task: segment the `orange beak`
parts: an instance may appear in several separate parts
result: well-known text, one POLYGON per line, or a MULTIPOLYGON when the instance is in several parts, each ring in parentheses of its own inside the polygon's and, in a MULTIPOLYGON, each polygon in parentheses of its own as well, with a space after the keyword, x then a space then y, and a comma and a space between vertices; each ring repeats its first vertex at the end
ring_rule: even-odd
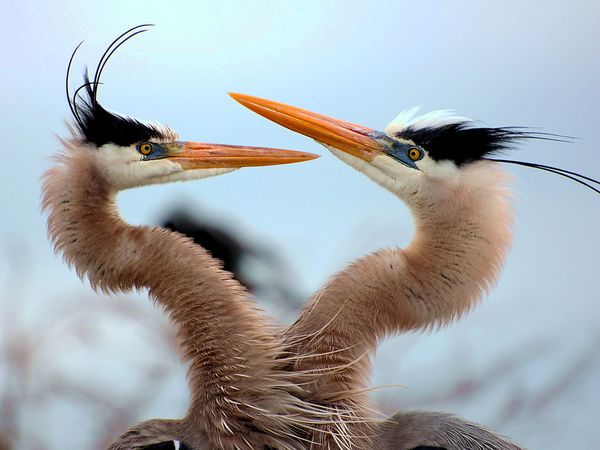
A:
POLYGON ((178 142, 164 145, 168 148, 167 158, 179 164, 185 169, 218 168, 237 168, 255 166, 264 166, 286 164, 306 161, 318 158, 319 155, 303 152, 269 148, 188 142, 178 142))
POLYGON ((343 151, 366 161, 370 161, 377 156, 383 154, 389 139, 385 134, 375 130, 277 102, 243 94, 235 93, 228 93, 232 98, 249 109, 289 129, 310 137, 323 144, 343 151))

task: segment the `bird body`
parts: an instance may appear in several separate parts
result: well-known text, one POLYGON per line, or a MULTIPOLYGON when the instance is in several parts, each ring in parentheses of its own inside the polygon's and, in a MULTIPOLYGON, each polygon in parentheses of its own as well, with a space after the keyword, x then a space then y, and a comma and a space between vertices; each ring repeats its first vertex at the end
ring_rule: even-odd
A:
POLYGON ((294 151, 180 141, 176 133, 167 127, 145 123, 107 111, 97 102, 97 91, 106 61, 119 46, 143 30, 142 26, 128 31, 111 44, 102 58, 92 81, 87 78, 69 103, 76 121, 72 139, 62 141, 63 151, 56 156, 54 165, 45 173, 43 181, 43 208, 48 214, 49 237, 69 265, 74 266, 80 277, 89 279, 92 287, 107 292, 125 292, 146 288, 151 298, 165 310, 176 327, 185 360, 189 363, 188 377, 191 399, 186 417, 179 420, 151 420, 133 427, 110 447, 114 450, 136 449, 166 441, 179 441, 190 448, 254 449, 266 446, 294 449, 303 447, 294 436, 303 425, 294 415, 304 412, 309 415, 311 406, 296 397, 298 386, 290 381, 290 374, 281 367, 284 348, 275 328, 250 299, 246 290, 203 249, 179 234, 158 227, 132 226, 123 221, 118 212, 116 197, 121 190, 144 185, 204 178, 232 171, 241 167, 289 163, 314 159, 315 155, 294 151))
POLYGON ((483 427, 448 414, 417 411, 415 412, 403 412, 395 414, 392 418, 383 424, 377 438, 377 448, 388 450, 476 450, 482 449, 499 450, 522 450, 519 446, 512 443, 507 439, 483 427))
MULTIPOLYGON (((382 132, 281 103, 242 94, 231 93, 234 99, 255 112, 283 126, 312 138, 326 147, 336 156, 400 198, 412 210, 415 226, 414 237, 407 247, 380 250, 356 261, 334 276, 311 298, 297 320, 282 332, 291 352, 300 356, 292 370, 315 374, 310 385, 310 400, 330 406, 357 418, 353 423, 344 423, 349 440, 341 445, 332 437, 342 425, 327 424, 310 438, 324 448, 426 448, 469 449, 474 448, 515 449, 519 447, 500 437, 482 432, 479 445, 476 434, 467 439, 471 426, 459 420, 437 420, 434 416, 415 413, 408 422, 403 414, 382 423, 368 419, 374 415, 369 400, 370 357, 381 339, 398 332, 428 329, 447 324, 465 314, 496 281, 511 241, 512 211, 510 205, 510 178, 493 156, 523 138, 554 140, 553 135, 526 132, 518 128, 483 128, 443 111, 415 118, 413 110, 402 114, 382 132), (465 441, 455 437, 465 434, 465 441)), ((506 160, 501 160, 548 170, 579 182, 596 191, 589 183, 598 181, 558 168, 506 160)))
MULTIPOLYGON (((270 396, 272 390, 286 399, 284 379, 276 389, 271 388, 277 381, 276 357, 283 351, 278 346, 275 330, 249 299, 246 291, 201 248, 182 236, 156 227, 136 227, 126 224, 119 216, 115 201, 116 193, 103 175, 102 154, 73 146, 46 175, 44 205, 49 212, 48 223, 51 238, 68 263, 76 268, 78 275, 89 279, 92 286, 107 292, 126 292, 136 289, 148 289, 150 296, 166 310, 177 328, 185 359, 190 363, 189 380, 192 397, 189 411, 196 420, 206 421, 202 429, 219 428, 226 435, 233 434, 228 429, 238 433, 232 411, 238 411, 240 417, 253 417, 262 407, 275 416, 286 409, 278 410, 276 395, 270 396)), ((172 436, 195 445, 181 436, 172 436)), ((223 448, 230 448, 224 441, 223 448)))

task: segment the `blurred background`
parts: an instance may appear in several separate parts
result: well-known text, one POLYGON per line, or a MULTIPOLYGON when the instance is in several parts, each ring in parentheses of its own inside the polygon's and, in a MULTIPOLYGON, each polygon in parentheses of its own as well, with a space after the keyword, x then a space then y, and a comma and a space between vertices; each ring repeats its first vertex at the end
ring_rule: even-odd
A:
MULTIPOLYGON (((173 332, 164 316, 143 295, 106 296, 95 293, 53 254, 39 209, 40 177, 60 146, 56 136, 68 135, 64 122, 71 119, 64 93, 65 70, 71 51, 85 39, 74 64, 72 83, 78 83, 85 64, 94 67, 107 45, 128 27, 147 22, 159 25, 121 48, 107 65, 99 98, 105 107, 139 118, 167 123, 188 140, 280 147, 321 153, 323 158, 305 164, 246 170, 199 182, 148 187, 121 193, 119 203, 123 216, 133 224, 161 224, 185 214, 230 243, 239 273, 253 288, 259 302, 282 323, 292 321, 301 302, 352 259, 379 248, 407 244, 413 230, 409 211, 394 197, 305 137, 293 134, 237 105, 225 93, 236 91, 269 98, 380 129, 404 109, 419 105, 422 112, 446 108, 491 126, 523 125, 577 137, 574 143, 531 142, 509 156, 600 176, 598 137, 600 126, 600 3, 593 1, 420 1, 311 1, 75 2, 0 2, 0 118, 3 152, 0 197, 0 448, 52 450, 65 447, 100 449, 135 422, 151 417, 179 417, 187 407, 185 369, 174 350, 173 332)), ((402 385, 375 391, 374 400, 384 412, 417 408, 452 412, 495 429, 532 449, 594 448, 598 441, 597 419, 600 415, 599 242, 600 204, 598 196, 568 180, 542 172, 506 166, 515 176, 515 241, 497 287, 471 314, 448 328, 431 333, 401 335, 382 345, 375 359, 374 385, 402 385)))

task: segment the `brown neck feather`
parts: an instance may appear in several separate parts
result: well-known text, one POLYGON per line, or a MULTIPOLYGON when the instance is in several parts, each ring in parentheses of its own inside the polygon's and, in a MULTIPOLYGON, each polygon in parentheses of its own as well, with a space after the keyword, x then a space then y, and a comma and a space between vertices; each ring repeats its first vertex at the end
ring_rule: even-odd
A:
POLYGON ((163 307, 176 325, 185 356, 189 363, 189 383, 192 398, 184 428, 192 437, 181 436, 182 440, 190 443, 203 431, 216 448, 251 448, 268 440, 274 445, 279 435, 287 442, 290 424, 286 422, 286 410, 298 407, 297 400, 289 393, 290 387, 284 372, 278 369, 281 346, 274 329, 249 299, 246 291, 205 250, 178 234, 154 227, 136 227, 128 225, 119 217, 113 192, 99 169, 92 150, 75 148, 58 157, 58 164, 47 172, 44 178, 43 206, 48 212, 49 235, 57 250, 62 252, 67 263, 75 267, 79 276, 88 278, 93 287, 106 291, 125 291, 147 288, 151 297, 163 307))
MULTIPOLYGON (((371 368, 369 358, 379 341, 387 336, 403 331, 430 328, 447 323, 467 312, 495 280, 503 261, 505 252, 510 242, 511 209, 508 204, 505 177, 499 169, 484 166, 482 170, 490 176, 475 176, 475 185, 465 185, 439 201, 416 202, 412 206, 416 226, 414 239, 407 248, 380 250, 355 262, 332 278, 309 302, 297 321, 283 333, 295 355, 314 355, 300 359, 294 370, 315 371, 312 388, 313 400, 351 409, 359 416, 374 416, 369 411, 366 391, 371 368)), ((355 435, 370 434, 368 419, 363 423, 349 425, 355 435)))

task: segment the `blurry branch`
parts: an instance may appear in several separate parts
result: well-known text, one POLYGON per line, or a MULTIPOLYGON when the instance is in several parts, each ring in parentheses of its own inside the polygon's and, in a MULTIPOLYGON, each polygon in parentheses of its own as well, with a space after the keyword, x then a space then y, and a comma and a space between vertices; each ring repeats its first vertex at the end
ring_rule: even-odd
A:
MULTIPOLYGON (((579 382, 586 376, 593 376, 600 369, 600 363, 597 350, 600 344, 600 336, 598 334, 591 344, 581 351, 559 372, 534 389, 529 389, 519 382, 517 373, 536 367, 542 359, 549 356, 556 347, 556 343, 549 341, 538 343, 529 342, 520 345, 506 355, 493 361, 487 369, 482 372, 470 373, 448 386, 443 394, 431 395, 426 394, 411 400, 411 407, 417 404, 419 409, 436 409, 441 405, 470 404, 485 396, 486 392, 501 385, 513 385, 512 390, 501 404, 490 405, 490 412, 497 411, 497 418, 490 425, 496 427, 504 427, 511 422, 526 417, 536 417, 553 403, 560 403, 560 398, 579 386, 579 382)), ((397 395, 379 401, 380 407, 386 412, 392 414, 396 412, 399 404, 406 404, 397 395)))
POLYGON ((122 433, 142 417, 154 398, 153 394, 159 391, 170 371, 167 363, 156 363, 144 369, 141 377, 142 382, 133 393, 125 398, 118 399, 99 391, 93 386, 69 383, 61 379, 55 379, 46 385, 48 391, 52 392, 53 396, 62 398, 71 397, 76 399, 79 403, 86 404, 95 410, 93 416, 96 421, 96 434, 90 437, 92 449, 104 450, 122 433))
POLYGON ((550 343, 537 343, 531 342, 526 346, 522 346, 495 360, 491 364, 484 373, 468 374, 447 389, 446 393, 440 396, 432 397, 427 397, 421 400, 428 404, 432 404, 440 402, 445 403, 449 403, 457 401, 467 401, 470 399, 481 395, 482 391, 494 386, 500 380, 507 380, 517 371, 530 364, 542 355, 548 352, 552 347, 550 343))
POLYGON ((153 398, 152 393, 157 392, 169 373, 169 369, 166 365, 157 364, 147 369, 143 377, 143 382, 137 391, 124 402, 120 402, 117 407, 113 406, 118 402, 114 402, 111 412, 102 424, 98 427, 99 433, 92 448, 99 449, 105 449, 121 434, 129 428, 131 424, 136 423, 148 408, 150 402, 153 398))
POLYGON ((515 391, 500 413, 496 423, 503 425, 513 420, 519 414, 525 414, 534 417, 545 409, 549 408, 552 403, 558 402, 561 397, 567 394, 575 387, 579 384, 579 381, 592 372, 600 363, 597 354, 597 350, 600 344, 600 338, 598 335, 593 343, 584 350, 579 353, 570 364, 566 365, 553 379, 546 383, 537 393, 529 395, 521 390, 515 391))
MULTIPOLYGON (((30 263, 26 257, 27 253, 21 250, 17 255, 8 251, 9 272, 4 286, 0 286, 0 401, 0 450, 31 448, 38 450, 50 449, 45 438, 45 430, 23 417, 52 408, 53 402, 71 399, 73 408, 94 410, 95 434, 88 436, 91 449, 103 449, 142 415, 172 371, 173 355, 177 353, 174 330, 165 322, 157 322, 153 315, 127 299, 116 301, 95 301, 91 299, 42 299, 28 316, 24 313, 34 303, 24 290, 31 282, 30 263), (73 340, 88 349, 86 353, 94 355, 94 351, 103 345, 102 339, 93 332, 94 325, 118 322, 131 323, 142 329, 141 338, 147 347, 158 353, 158 357, 141 369, 136 369, 135 377, 142 380, 133 393, 118 398, 108 395, 98 386, 83 380, 73 381, 61 374, 60 359, 64 354, 65 342, 73 340)), ((65 440, 72 430, 65 424, 65 440)))
POLYGON ((19 307, 18 296, 22 286, 26 286, 26 268, 29 262, 28 254, 24 249, 14 244, 6 246, 6 251, 8 266, 5 285, 0 290, 0 358, 1 356, 0 367, 5 366, 5 379, 4 388, 0 387, 0 450, 15 448, 19 435, 18 418, 22 404, 21 400, 24 395, 22 382, 26 383, 30 365, 28 348, 30 343, 27 335, 21 335, 19 325, 22 321, 22 311, 19 307))

